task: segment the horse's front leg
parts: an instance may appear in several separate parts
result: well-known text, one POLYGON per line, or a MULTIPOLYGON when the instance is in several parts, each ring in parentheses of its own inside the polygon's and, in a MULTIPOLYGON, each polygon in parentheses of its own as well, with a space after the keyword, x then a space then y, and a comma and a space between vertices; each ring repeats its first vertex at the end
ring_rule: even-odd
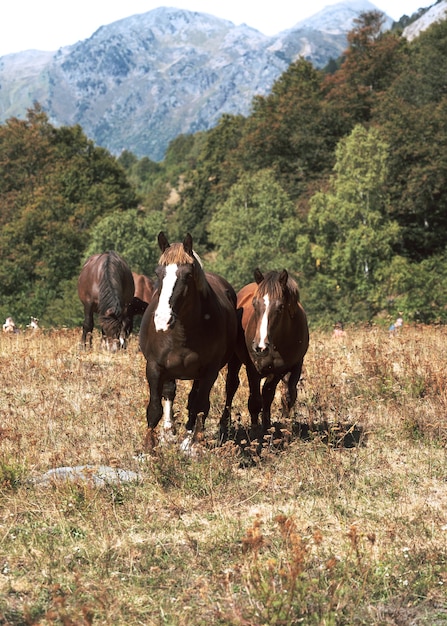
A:
POLYGON ((159 369, 155 366, 150 368, 148 363, 146 367, 146 375, 148 382, 150 394, 150 397, 146 412, 147 424, 147 432, 145 438, 144 449, 151 453, 156 445, 157 441, 155 433, 155 429, 160 421, 163 413, 161 398, 162 397, 163 383, 159 369))
POLYGON ((164 383, 162 391, 163 424, 162 433, 165 440, 172 441, 176 433, 176 429, 173 414, 173 405, 176 393, 176 382, 174 378, 164 383))
POLYGON ((291 370, 283 379, 283 387, 281 396, 282 414, 283 419, 290 417, 290 412, 296 402, 297 396, 297 385, 301 375, 302 367, 302 361, 294 366, 291 370))
POLYGON ((86 349, 87 337, 89 337, 89 347, 92 348, 92 333, 94 325, 93 306, 90 304, 84 304, 84 317, 82 339, 82 347, 86 349))
POLYGON ((199 380, 194 380, 192 386, 191 390, 188 396, 187 410, 188 412, 188 419, 186 425, 186 431, 193 431, 196 423, 197 413, 196 405, 199 388, 199 380))
POLYGON ((271 426, 271 407, 274 397, 277 385, 280 379, 280 375, 272 375, 265 380, 262 390, 262 423, 264 434, 271 426))
POLYGON ((262 400, 260 388, 261 377, 250 359, 246 364, 246 369, 249 388, 248 409, 250 414, 252 427, 258 424, 259 415, 262 409, 262 400))

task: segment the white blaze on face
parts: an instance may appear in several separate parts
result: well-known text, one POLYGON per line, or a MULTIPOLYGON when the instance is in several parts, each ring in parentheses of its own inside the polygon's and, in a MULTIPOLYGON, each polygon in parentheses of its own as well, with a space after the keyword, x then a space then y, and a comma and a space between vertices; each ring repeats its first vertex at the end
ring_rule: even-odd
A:
POLYGON ((178 267, 177 264, 171 264, 166 267, 165 276, 163 280, 162 288, 156 310, 154 316, 154 320, 156 331, 167 331, 169 328, 169 322, 172 316, 172 310, 170 304, 170 299, 172 295, 177 278, 177 271, 178 267))
POLYGON ((259 348, 262 350, 266 349, 266 344, 268 328, 268 321, 269 309, 270 303, 268 293, 263 297, 265 308, 264 313, 261 321, 260 328, 260 333, 259 348))

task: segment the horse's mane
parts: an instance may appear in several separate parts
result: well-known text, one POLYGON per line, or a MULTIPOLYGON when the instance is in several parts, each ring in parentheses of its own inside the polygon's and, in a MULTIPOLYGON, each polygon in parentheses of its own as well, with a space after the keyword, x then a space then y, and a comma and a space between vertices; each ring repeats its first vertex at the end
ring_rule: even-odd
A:
MULTIPOLYGON (((257 292, 258 296, 262 297, 267 294, 273 298, 277 299, 281 299, 283 295, 282 287, 279 278, 280 272, 274 270, 265 273, 264 278, 258 286, 257 292)), ((288 293, 289 303, 299 302, 300 298, 299 290, 297 282, 289 274, 288 277, 286 286, 288 293)))
POLYGON ((121 284, 118 279, 122 272, 123 268, 122 260, 115 251, 110 251, 105 254, 105 258, 103 264, 103 270, 99 284, 99 298, 98 311, 101 325, 107 335, 119 335, 121 327, 120 317, 122 313, 122 306, 119 296, 121 292, 121 284))
POLYGON ((193 255, 189 255, 186 251, 182 243, 171 243, 161 255, 159 261, 159 265, 163 265, 166 266, 172 264, 191 264, 195 266, 199 290, 205 294, 207 290, 208 285, 200 257, 193 251, 193 255))

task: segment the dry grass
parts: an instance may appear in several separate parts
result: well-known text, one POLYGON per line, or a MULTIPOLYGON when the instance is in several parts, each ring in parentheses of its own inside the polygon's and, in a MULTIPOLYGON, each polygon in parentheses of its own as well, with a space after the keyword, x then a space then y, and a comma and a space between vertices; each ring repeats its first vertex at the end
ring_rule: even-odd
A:
MULTIPOLYGON (((279 424, 261 447, 244 428, 247 423, 245 380, 235 399, 236 424, 232 440, 220 448, 213 445, 223 398, 224 378, 222 374, 212 392, 212 410, 206 426, 207 443, 196 457, 184 456, 175 445, 164 445, 153 458, 139 457, 145 432, 145 409, 148 396, 143 357, 136 351, 136 339, 125 353, 78 352, 79 330, 0 337, 0 624, 73 624, 172 625, 233 624, 238 626, 306 624, 325 625, 347 624, 420 625, 447 624, 447 504, 446 449, 447 442, 446 329, 408 326, 399 337, 389 337, 385 331, 352 329, 342 341, 313 332, 293 422, 279 424), (46 487, 31 481, 51 468, 86 464, 115 466, 140 472, 141 482, 99 488, 88 482, 55 483, 46 487)), ((188 383, 181 383, 177 397, 178 423, 184 424, 188 383)))

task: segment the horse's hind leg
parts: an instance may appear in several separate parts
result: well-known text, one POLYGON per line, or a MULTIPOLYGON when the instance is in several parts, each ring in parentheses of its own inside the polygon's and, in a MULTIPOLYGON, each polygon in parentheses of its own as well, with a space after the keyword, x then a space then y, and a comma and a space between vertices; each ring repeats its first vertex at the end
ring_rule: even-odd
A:
POLYGON ((235 353, 227 364, 226 391, 225 406, 220 419, 219 430, 219 440, 221 444, 228 439, 228 435, 231 419, 231 409, 234 396, 240 384, 239 373, 242 363, 235 353))

